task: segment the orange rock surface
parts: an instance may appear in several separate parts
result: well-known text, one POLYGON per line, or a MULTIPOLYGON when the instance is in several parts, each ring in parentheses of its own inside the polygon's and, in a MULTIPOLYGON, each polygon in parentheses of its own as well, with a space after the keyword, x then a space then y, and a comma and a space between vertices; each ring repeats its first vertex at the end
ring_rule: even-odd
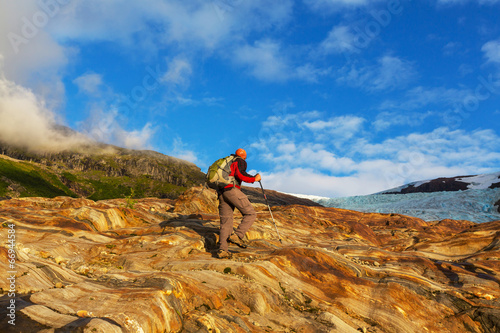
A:
POLYGON ((0 201, 0 247, 1 332, 343 332, 500 332, 500 221, 478 224, 466 221, 447 220, 432 222, 395 214, 370 214, 331 208, 295 205, 271 207, 283 244, 279 242, 267 206, 257 202, 258 220, 247 235, 251 242, 247 249, 231 247, 232 259, 215 258, 219 225, 215 192, 194 187, 175 201, 151 198, 137 200, 133 207, 125 200, 95 201, 62 197, 53 199, 29 198, 0 201), (15 231, 15 282, 16 326, 11 326, 6 320, 9 290, 8 236, 12 226, 15 231))

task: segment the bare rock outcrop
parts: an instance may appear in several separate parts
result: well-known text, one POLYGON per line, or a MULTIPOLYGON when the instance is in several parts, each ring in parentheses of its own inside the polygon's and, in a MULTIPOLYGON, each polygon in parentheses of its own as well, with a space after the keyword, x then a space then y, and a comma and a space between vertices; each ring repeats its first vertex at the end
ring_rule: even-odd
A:
POLYGON ((165 199, 140 199, 132 205, 124 199, 97 201, 60 197, 52 199, 31 198, 0 201, 0 247, 1 332, 325 332, 498 332, 500 328, 500 221, 478 224, 466 221, 447 220, 431 222, 396 214, 369 214, 339 209, 299 205, 273 206, 273 214, 284 243, 279 244, 267 206, 257 202, 258 220, 247 235, 251 242, 247 249, 231 247, 232 259, 215 259, 219 224, 214 191, 192 188, 176 201, 165 199), (15 230, 15 297, 9 294, 9 230, 15 230), (5 320, 12 298, 15 302, 16 327, 5 320))

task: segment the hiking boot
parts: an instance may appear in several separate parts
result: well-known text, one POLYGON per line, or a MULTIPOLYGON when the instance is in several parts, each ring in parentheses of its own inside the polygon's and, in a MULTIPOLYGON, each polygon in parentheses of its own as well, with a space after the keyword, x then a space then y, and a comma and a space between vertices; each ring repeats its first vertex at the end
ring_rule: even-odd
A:
POLYGON ((233 233, 228 239, 228 242, 232 243, 240 247, 241 248, 247 248, 247 243, 244 239, 238 238, 240 237, 233 233))
POLYGON ((232 257, 231 253, 230 253, 227 251, 223 250, 219 250, 217 253, 217 257, 221 259, 227 258, 231 258, 232 257))

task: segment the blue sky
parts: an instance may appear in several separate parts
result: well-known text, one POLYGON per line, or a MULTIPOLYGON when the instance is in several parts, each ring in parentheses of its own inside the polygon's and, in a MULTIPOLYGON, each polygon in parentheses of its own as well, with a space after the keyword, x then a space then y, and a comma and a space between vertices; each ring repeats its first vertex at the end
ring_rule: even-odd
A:
POLYGON ((500 41, 500 0, 379 0, 278 0, 274 1, 226 0, 200 1, 154 0, 134 1, 60 0, 0 1, 0 139, 41 149, 49 147, 66 148, 73 140, 63 140, 50 129, 54 123, 66 125, 93 139, 129 148, 154 150, 194 162, 204 171, 215 160, 240 148, 247 149, 249 170, 262 173, 264 187, 289 192, 335 197, 374 193, 412 181, 439 177, 494 172, 500 169, 500 41))

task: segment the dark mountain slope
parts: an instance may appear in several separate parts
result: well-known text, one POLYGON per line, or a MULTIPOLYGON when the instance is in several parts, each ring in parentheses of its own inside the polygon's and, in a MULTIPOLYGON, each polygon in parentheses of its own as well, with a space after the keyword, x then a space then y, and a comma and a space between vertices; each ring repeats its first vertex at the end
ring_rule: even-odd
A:
POLYGON ((500 187, 500 172, 497 173, 478 175, 459 176, 446 178, 442 177, 430 180, 409 183, 409 184, 382 192, 379 194, 394 194, 417 193, 424 193, 450 191, 464 191, 470 189, 484 189, 488 188, 492 189, 500 187))

